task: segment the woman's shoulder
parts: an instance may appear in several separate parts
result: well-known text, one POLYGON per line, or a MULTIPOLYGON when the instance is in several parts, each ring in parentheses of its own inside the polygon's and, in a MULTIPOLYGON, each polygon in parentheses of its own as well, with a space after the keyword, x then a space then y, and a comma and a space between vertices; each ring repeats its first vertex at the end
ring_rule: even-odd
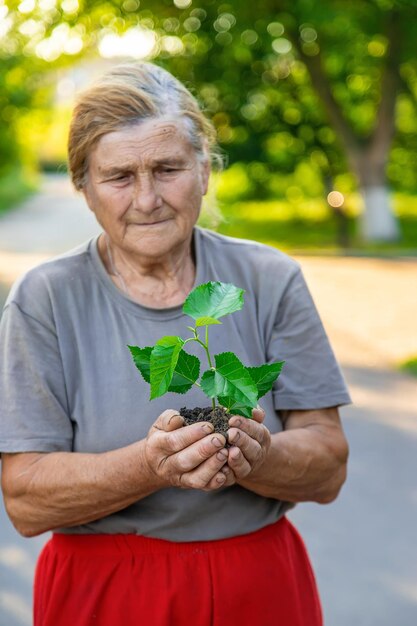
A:
POLYGON ((265 274, 274 271, 278 273, 282 279, 285 275, 289 277, 299 272, 300 268, 299 263, 294 259, 282 251, 269 245, 264 244, 253 240, 244 239, 223 235, 207 229, 197 228, 207 256, 212 259, 216 259, 221 263, 225 263, 230 266, 244 268, 247 272, 254 271, 258 274, 265 274))

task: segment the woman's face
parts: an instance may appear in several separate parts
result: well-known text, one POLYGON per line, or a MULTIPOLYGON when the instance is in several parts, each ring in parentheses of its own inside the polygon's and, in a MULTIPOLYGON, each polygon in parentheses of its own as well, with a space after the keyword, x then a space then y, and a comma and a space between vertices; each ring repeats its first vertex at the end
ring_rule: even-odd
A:
POLYGON ((171 120, 153 119, 104 135, 98 142, 90 154, 87 183, 83 190, 87 202, 103 229, 109 236, 113 245, 128 253, 132 253, 151 260, 161 259, 189 244, 193 227, 198 219, 202 198, 207 189, 210 168, 208 162, 202 164, 181 125, 171 120))

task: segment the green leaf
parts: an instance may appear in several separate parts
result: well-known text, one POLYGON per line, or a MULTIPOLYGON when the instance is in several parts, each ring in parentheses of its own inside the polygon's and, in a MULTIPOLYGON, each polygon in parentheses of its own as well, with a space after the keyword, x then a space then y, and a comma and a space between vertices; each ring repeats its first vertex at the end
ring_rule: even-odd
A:
POLYGON ((227 409, 229 413, 233 414, 240 415, 247 418, 252 418, 252 407, 248 407, 247 405, 237 402, 229 396, 218 396, 218 403, 227 409))
POLYGON ((157 341, 152 351, 150 358, 150 374, 151 392, 150 399, 152 400, 165 394, 170 386, 181 349, 184 344, 184 340, 180 337, 176 336, 166 336, 157 341))
POLYGON ((269 391, 271 390, 274 383, 277 379, 281 371, 285 361, 269 364, 265 364, 259 367, 248 367, 247 369, 250 375, 257 387, 258 391, 258 399, 265 395, 269 391))
POLYGON ((204 373, 201 382, 202 390, 210 397, 229 397, 234 401, 246 407, 256 407, 258 396, 258 390, 247 369, 233 353, 226 352, 215 355, 216 369, 209 370, 204 373))
POLYGON ((167 391, 184 394, 189 391, 198 378, 200 369, 200 362, 197 357, 189 354, 183 350, 181 350, 178 355, 178 359, 171 382, 167 391))
POLYGON ((244 306, 243 298, 244 290, 230 284, 212 281, 201 285, 195 288, 188 296, 183 306, 183 312, 196 320, 203 317, 213 318, 217 320, 221 317, 239 310, 244 306))
MULTIPOLYGON (((199 377, 200 366, 200 362, 198 358, 181 350, 178 355, 178 359, 173 373, 172 380, 168 388, 168 392, 185 393, 189 390, 199 377)), ((128 346, 133 358, 135 364, 138 369, 147 383, 151 383, 150 376, 150 360, 153 347, 140 348, 136 346, 128 346)))
POLYGON ((128 345, 131 354, 134 362, 144 379, 148 383, 150 383, 150 357, 153 347, 147 347, 141 348, 137 346, 132 346, 128 345))
POLYGON ((212 317, 200 317, 196 319, 196 322, 195 326, 198 327, 210 325, 220 324, 223 323, 219 321, 212 317))

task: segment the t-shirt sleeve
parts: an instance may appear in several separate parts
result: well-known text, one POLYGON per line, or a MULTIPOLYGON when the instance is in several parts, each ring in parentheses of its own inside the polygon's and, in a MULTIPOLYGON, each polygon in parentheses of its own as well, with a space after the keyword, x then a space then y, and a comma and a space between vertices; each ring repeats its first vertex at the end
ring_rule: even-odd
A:
POLYGON ((22 452, 37 451, 41 452, 62 451, 71 451, 73 435, 71 421, 68 415, 65 384, 57 336, 53 325, 42 322, 22 310, 17 303, 13 301, 6 305, 0 324, 0 452, 22 452))
POLYGON ((351 402, 347 388, 312 298, 301 271, 298 267, 289 282, 280 302, 268 347, 268 361, 286 360, 276 387, 273 392, 275 409, 280 410, 303 409, 316 409, 347 404, 351 402))

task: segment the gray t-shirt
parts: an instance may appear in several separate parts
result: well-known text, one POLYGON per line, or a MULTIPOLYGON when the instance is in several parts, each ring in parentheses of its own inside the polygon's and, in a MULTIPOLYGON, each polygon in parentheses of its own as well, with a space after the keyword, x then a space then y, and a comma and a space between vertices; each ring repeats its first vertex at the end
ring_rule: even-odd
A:
MULTIPOLYGON (((186 327, 191 321, 182 312, 181 306, 160 310, 144 307, 131 300, 114 285, 99 258, 96 238, 68 253, 51 260, 30 271, 13 287, 5 306, 0 326, 0 452, 51 451, 71 451, 97 453, 125 446, 145 437, 152 423, 165 409, 208 405, 207 399, 196 386, 185 396, 170 393, 153 401, 149 401, 149 388, 133 364, 127 345, 151 346, 163 335, 189 336, 186 327)), ((212 280, 232 283, 246 290, 244 309, 222 319, 223 325, 210 327, 210 343, 212 354, 233 350, 247 366, 285 359, 286 363, 275 390, 263 397, 261 403, 266 412, 265 423, 273 434, 283 429, 278 410, 321 408, 349 403, 350 398, 319 318, 297 263, 279 251, 257 243, 225 237, 197 227, 194 232, 196 263, 196 285, 212 280)), ((259 496, 237 485, 214 492, 170 488, 159 491, 118 512, 86 525, 60 530, 69 533, 134 533, 176 541, 208 540, 244 534, 274 522, 288 509, 289 504, 259 496)), ((186 347, 199 357, 205 369, 204 356, 196 343, 186 347)))

